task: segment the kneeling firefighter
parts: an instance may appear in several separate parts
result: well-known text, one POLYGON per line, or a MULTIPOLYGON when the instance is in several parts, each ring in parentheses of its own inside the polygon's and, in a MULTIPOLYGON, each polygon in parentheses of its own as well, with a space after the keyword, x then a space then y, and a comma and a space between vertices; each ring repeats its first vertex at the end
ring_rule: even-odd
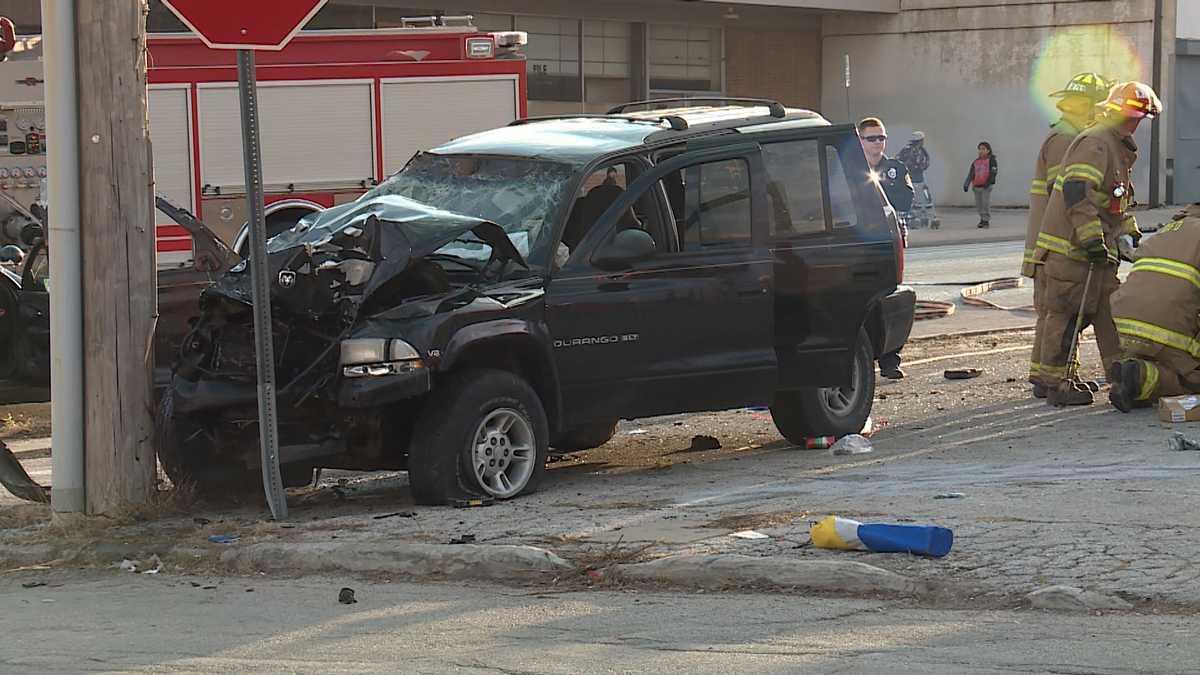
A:
POLYGON ((1123 412, 1149 405, 1160 397, 1200 392, 1200 322, 1200 204, 1190 206, 1137 250, 1137 256, 1127 280, 1111 297, 1113 315, 1121 346, 1121 359, 1111 372, 1114 378, 1109 397, 1112 404, 1123 412))

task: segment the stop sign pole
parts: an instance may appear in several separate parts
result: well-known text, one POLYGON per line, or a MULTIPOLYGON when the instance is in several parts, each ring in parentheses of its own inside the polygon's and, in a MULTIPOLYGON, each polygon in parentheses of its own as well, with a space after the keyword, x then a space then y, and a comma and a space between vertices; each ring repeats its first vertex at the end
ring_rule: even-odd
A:
POLYGON ((254 50, 238 49, 238 68, 242 139, 247 196, 254 327, 256 350, 261 461, 264 490, 273 518, 279 520, 287 518, 287 504, 280 471, 274 359, 267 257, 260 141, 260 122, 258 108, 254 50))
POLYGON ((164 4, 170 9, 210 47, 216 49, 236 49, 244 162, 247 197, 254 329, 256 347, 261 461, 264 490, 273 518, 279 520, 287 518, 287 504, 280 471, 275 372, 267 257, 259 120, 254 49, 281 50, 327 0, 276 0, 253 2, 245 0, 164 0, 164 4))

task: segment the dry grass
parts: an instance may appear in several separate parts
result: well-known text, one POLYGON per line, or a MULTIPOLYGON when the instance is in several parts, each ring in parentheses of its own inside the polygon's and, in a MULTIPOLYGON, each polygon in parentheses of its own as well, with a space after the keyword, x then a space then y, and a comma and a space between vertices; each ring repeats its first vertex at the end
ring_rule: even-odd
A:
POLYGON ((8 439, 29 436, 35 427, 35 423, 33 419, 24 415, 16 415, 9 413, 0 419, 0 439, 8 439))
POLYGON ((51 430, 50 409, 48 403, 34 403, 32 404, 16 404, 0 406, 0 440, 17 438, 50 436, 51 430))
POLYGON ((161 486, 155 489, 149 500, 143 503, 128 503, 110 516, 115 523, 123 525, 135 524, 191 515, 196 512, 200 498, 195 485, 189 482, 184 482, 165 489, 161 486))
POLYGON ((738 514, 722 517, 698 526, 703 528, 722 529, 736 531, 776 527, 790 524, 799 519, 808 517, 811 513, 807 511, 779 511, 758 513, 738 514))
POLYGON ((21 503, 0 508, 0 530, 8 530, 48 524, 51 519, 51 511, 49 506, 44 504, 21 503))

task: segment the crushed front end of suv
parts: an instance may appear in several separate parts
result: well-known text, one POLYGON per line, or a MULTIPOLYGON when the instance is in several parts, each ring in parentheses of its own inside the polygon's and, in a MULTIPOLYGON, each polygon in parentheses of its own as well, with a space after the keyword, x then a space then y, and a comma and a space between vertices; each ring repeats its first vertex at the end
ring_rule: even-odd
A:
MULTIPOLYGON (((871 410, 875 356, 902 347, 912 324, 911 291, 897 285, 902 257, 895 218, 869 177, 852 127, 833 127, 815 114, 774 106, 733 106, 532 121, 470 136, 415 156, 404 169, 356 201, 308 217, 268 242, 281 464, 285 485, 305 485, 318 467, 407 470, 416 503, 436 505, 478 496, 507 499, 536 489, 549 454, 597 447, 611 439, 617 420, 768 402, 785 437, 856 431, 871 410)), ((243 263, 202 293, 199 317, 183 341, 170 385, 159 410, 160 457, 173 480, 189 479, 211 495, 260 486, 257 385, 249 271, 243 263)))

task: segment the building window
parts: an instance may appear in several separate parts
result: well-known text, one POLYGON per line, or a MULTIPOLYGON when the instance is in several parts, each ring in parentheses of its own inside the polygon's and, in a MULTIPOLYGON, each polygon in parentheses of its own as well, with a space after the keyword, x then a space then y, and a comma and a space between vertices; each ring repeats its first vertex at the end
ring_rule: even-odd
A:
POLYGON ((724 86, 721 80, 722 46, 722 33, 720 29, 703 27, 675 26, 652 24, 648 27, 648 45, 650 90, 661 92, 720 92, 724 86))

